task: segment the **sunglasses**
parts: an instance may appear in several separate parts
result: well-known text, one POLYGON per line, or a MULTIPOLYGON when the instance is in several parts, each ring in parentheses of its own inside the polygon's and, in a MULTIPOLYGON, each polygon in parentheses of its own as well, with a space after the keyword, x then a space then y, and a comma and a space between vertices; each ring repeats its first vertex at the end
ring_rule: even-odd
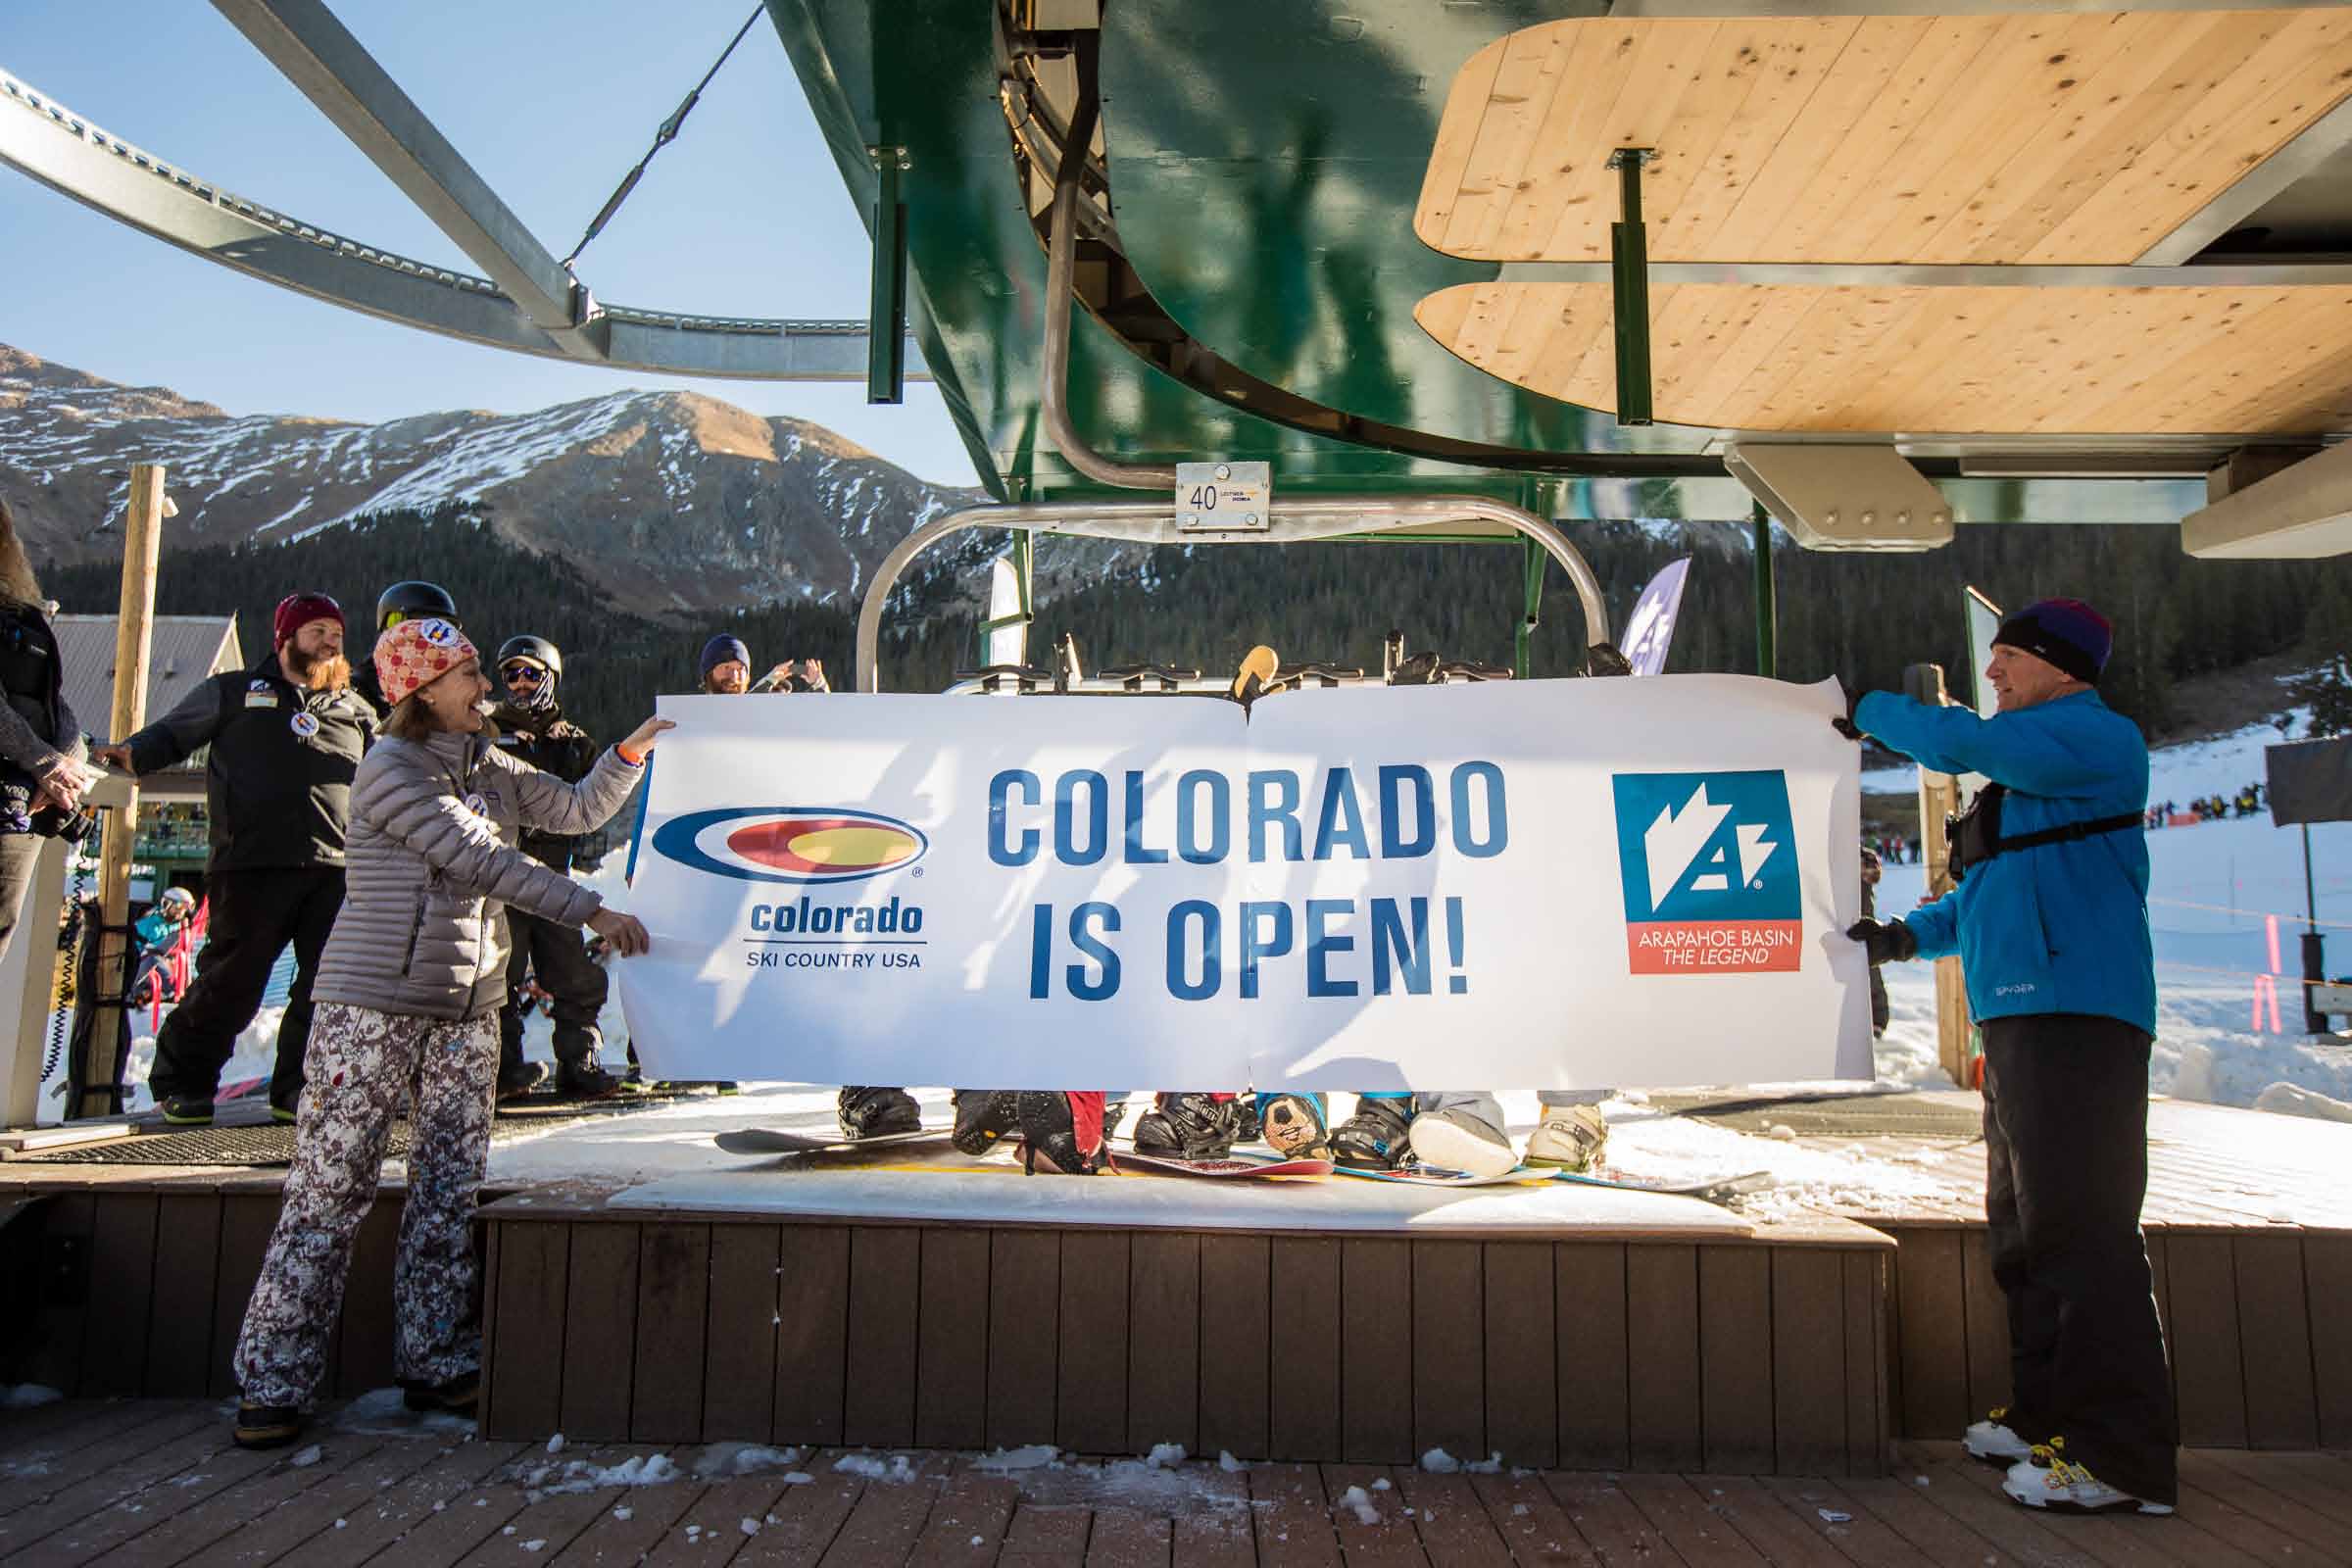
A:
POLYGON ((516 661, 501 667, 501 677, 508 684, 526 683, 537 684, 545 679, 546 671, 537 664, 516 661))

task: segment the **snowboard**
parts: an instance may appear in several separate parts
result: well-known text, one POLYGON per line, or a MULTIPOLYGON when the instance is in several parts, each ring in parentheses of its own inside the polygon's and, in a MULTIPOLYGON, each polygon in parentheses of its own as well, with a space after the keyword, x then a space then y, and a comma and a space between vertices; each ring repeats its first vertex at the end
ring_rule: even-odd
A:
POLYGON ((718 1148, 730 1153, 780 1155, 811 1153, 849 1153, 889 1147, 953 1143, 951 1130, 929 1128, 853 1140, 837 1134, 804 1134, 775 1129, 750 1128, 718 1132, 713 1139, 718 1148))
POLYGON ((1602 1175, 1555 1171, 1557 1179, 1577 1184, 1630 1191, 1658 1193, 1673 1196, 1687 1196, 1717 1201, 1774 1185, 1775 1178, 1770 1170, 1755 1170, 1741 1173, 1717 1175, 1695 1180, 1678 1181, 1668 1178, 1647 1178, 1629 1175, 1602 1175))
POLYGON ((1131 1166, 1157 1173, 1218 1179, 1324 1176, 1335 1168, 1329 1160, 1305 1158, 1272 1158, 1231 1157, 1220 1159, 1195 1159, 1141 1153, 1131 1150, 1111 1153, 1113 1167, 1122 1170, 1131 1166))
POLYGON ((1339 1165, 1334 1168, 1336 1174, 1363 1179, 1446 1188, 1463 1188, 1517 1184, 1537 1184, 1554 1179, 1561 1173, 1554 1169, 1522 1164, 1500 1174, 1490 1176, 1427 1166, 1413 1166, 1396 1170, 1382 1171, 1339 1165))

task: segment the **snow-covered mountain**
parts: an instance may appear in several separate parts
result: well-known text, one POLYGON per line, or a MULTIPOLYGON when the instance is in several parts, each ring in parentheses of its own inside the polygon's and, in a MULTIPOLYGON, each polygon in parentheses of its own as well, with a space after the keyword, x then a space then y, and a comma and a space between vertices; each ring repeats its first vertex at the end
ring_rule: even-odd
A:
POLYGON ((165 388, 128 388, 0 344, 0 481, 36 562, 70 563, 115 556, 130 463, 163 462, 178 514, 168 526, 166 549, 285 540, 336 527, 368 513, 463 501, 481 505, 498 532, 535 551, 559 550, 622 604, 646 612, 729 607, 801 598, 853 601, 870 568, 911 526, 936 514, 984 499, 979 491, 934 487, 821 426, 798 419, 762 416, 688 391, 625 391, 525 414, 445 411, 370 425, 286 416, 234 416, 165 388))

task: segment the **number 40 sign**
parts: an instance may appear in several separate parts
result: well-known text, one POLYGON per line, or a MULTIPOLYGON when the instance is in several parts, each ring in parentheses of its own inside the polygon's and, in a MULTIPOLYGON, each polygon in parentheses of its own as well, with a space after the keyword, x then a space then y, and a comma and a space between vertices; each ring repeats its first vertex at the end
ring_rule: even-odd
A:
POLYGON ((1175 515, 1180 532, 1264 532, 1271 526, 1271 465, 1264 462, 1202 462, 1176 465, 1175 515))

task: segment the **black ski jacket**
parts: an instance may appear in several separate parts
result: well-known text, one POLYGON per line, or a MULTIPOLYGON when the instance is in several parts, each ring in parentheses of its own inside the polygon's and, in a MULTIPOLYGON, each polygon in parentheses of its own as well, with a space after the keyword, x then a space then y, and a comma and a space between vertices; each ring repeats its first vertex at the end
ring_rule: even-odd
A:
POLYGON ((351 786, 375 719, 366 703, 348 690, 328 693, 305 692, 286 680, 273 648, 246 671, 218 673, 196 686, 178 706, 126 740, 136 773, 145 774, 172 765, 208 746, 209 871, 344 865, 351 786))
MULTIPOLYGON (((560 704, 545 710, 533 711, 503 704, 490 715, 498 733, 493 744, 514 758, 569 783, 585 778, 599 755, 599 747, 585 731, 564 718, 560 704)), ((588 835, 567 835, 523 828, 517 844, 524 854, 559 872, 569 873, 575 858, 601 859, 605 836, 601 829, 588 835)))

